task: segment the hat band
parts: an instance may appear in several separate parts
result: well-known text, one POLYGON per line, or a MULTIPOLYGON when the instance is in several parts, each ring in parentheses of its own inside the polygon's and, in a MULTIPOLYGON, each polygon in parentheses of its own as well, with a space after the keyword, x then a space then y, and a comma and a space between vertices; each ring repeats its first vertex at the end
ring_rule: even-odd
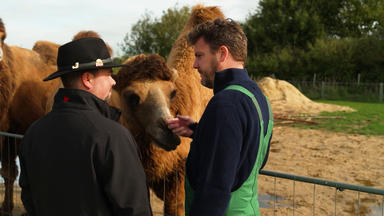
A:
POLYGON ((105 65, 103 64, 111 63, 113 62, 111 58, 106 58, 108 59, 98 59, 94 61, 86 63, 83 63, 75 62, 74 65, 71 66, 59 67, 59 71, 69 70, 73 70, 74 71, 86 68, 90 68, 95 67, 101 67, 105 65))

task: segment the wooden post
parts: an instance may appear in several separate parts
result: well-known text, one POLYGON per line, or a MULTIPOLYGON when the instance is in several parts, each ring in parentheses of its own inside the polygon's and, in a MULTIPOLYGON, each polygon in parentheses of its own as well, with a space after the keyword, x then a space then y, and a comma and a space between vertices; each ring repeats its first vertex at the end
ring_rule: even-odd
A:
POLYGON ((361 84, 360 83, 360 73, 358 73, 357 81, 357 85, 361 84))
POLYGON ((314 73, 313 82, 313 87, 315 87, 316 81, 316 73, 314 73))
POLYGON ((325 83, 326 82, 322 81, 321 88, 321 98, 324 99, 325 83))
POLYGON ((378 85, 380 85, 379 90, 379 102, 383 102, 383 83, 382 82, 378 85))

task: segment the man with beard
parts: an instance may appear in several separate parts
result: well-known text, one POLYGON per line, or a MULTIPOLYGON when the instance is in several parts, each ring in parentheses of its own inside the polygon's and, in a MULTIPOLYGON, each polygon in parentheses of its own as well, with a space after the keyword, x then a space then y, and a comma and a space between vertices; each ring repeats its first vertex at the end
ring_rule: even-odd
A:
POLYGON ((194 46, 195 60, 193 66, 200 73, 202 85, 213 89, 214 95, 208 104, 198 124, 196 124, 188 116, 181 116, 168 120, 168 126, 176 134, 193 138, 186 164, 185 188, 186 192, 186 215, 197 216, 213 215, 217 216, 224 215, 240 216, 245 215, 260 215, 257 197, 257 177, 260 169, 265 165, 268 155, 270 141, 272 134, 273 118, 268 100, 263 94, 255 82, 250 79, 244 67, 247 53, 247 39, 239 24, 229 19, 217 19, 196 26, 187 36, 188 43, 194 46))
POLYGON ((113 67, 125 66, 113 63, 111 59, 104 41, 98 38, 83 38, 67 43, 59 48, 57 60, 58 71, 45 78, 44 82, 61 76, 64 87, 57 92, 52 111, 34 123, 27 131, 22 141, 20 158, 21 164, 20 186, 22 187, 21 198, 29 216, 57 216, 80 215, 86 216, 133 215, 138 216, 151 215, 146 177, 140 161, 136 144, 130 132, 124 127, 117 123, 120 115, 120 111, 108 105, 107 101, 111 96, 112 86, 116 84, 111 75, 113 67))

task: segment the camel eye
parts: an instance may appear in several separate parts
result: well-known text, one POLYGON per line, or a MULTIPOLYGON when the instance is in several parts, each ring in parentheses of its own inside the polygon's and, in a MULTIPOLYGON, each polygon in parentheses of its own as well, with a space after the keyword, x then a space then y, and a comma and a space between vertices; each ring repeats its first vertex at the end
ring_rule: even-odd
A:
POLYGON ((131 109, 135 109, 139 103, 140 101, 140 97, 136 94, 135 93, 130 91, 131 92, 128 92, 124 93, 124 96, 128 104, 131 109))
POLYGON ((176 90, 173 90, 170 95, 170 98, 173 99, 176 95, 176 90))

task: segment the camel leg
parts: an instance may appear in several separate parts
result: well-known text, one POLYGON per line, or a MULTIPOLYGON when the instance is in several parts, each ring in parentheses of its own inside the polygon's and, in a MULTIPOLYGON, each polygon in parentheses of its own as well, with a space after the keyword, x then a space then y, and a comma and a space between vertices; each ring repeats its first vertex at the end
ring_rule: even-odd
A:
POLYGON ((0 213, 0 215, 12 215, 12 211, 14 206, 13 199, 13 186, 17 176, 18 172, 16 163, 17 149, 17 141, 13 138, 6 138, 1 141, 3 141, 1 151, 1 162, 2 166, 1 173, 5 183, 5 194, 0 213))
POLYGON ((164 204, 164 215, 167 216, 184 216, 184 201, 185 197, 184 186, 184 173, 174 172, 169 177, 169 179, 168 184, 165 185, 164 204))

